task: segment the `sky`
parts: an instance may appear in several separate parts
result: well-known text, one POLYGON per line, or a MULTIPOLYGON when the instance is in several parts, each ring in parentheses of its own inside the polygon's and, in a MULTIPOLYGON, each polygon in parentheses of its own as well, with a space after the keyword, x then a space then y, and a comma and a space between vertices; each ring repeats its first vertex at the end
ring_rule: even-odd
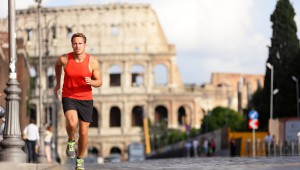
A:
MULTIPOLYGON (((177 53, 177 62, 183 82, 187 84, 202 84, 210 82, 211 73, 216 72, 254 74, 265 74, 265 64, 268 57, 268 50, 267 46, 270 45, 270 39, 272 35, 270 16, 273 12, 275 8, 277 0, 62 0, 43 0, 42 5, 47 7, 92 4, 123 3, 148 3, 156 12, 159 20, 169 43, 175 45, 177 53)), ((289 0, 293 5, 296 15, 294 19, 299 30, 300 26, 300 0, 289 0)), ((15 0, 17 9, 23 9, 35 4, 35 0, 15 0)), ((8 0, 0 0, 0 18, 7 17, 7 7, 8 0)), ((297 34, 299 39, 300 34, 298 30, 297 34)))

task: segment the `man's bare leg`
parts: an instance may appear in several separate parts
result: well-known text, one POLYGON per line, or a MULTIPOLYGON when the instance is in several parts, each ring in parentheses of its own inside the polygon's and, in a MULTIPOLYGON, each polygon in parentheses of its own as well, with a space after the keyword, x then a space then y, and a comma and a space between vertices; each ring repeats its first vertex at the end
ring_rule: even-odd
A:
POLYGON ((78 151, 77 158, 83 158, 85 151, 87 147, 88 141, 88 129, 90 124, 89 122, 85 122, 81 120, 79 120, 79 133, 78 131, 79 135, 78 146, 78 151))
POLYGON ((66 130, 69 138, 69 140, 74 141, 75 139, 75 135, 78 122, 78 118, 77 111, 75 110, 70 110, 65 113, 65 116, 67 120, 66 130))
POLYGON ((77 111, 73 110, 70 110, 65 113, 65 114, 67 121, 66 130, 68 134, 69 138, 67 143, 66 154, 69 158, 74 158, 76 157, 75 144, 75 135, 78 122, 78 120, 77 111))

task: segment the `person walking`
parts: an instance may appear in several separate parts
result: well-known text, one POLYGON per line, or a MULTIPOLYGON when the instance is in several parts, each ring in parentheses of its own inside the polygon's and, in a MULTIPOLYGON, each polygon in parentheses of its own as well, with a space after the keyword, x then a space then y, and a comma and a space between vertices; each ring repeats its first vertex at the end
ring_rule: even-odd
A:
POLYGON ((198 153, 199 141, 196 139, 194 139, 193 142, 193 153, 194 157, 198 157, 198 153))
POLYGON ((31 117, 29 125, 26 126, 23 131, 23 136, 27 136, 26 137, 25 141, 26 140, 28 155, 28 159, 29 163, 37 163, 37 156, 36 147, 39 146, 39 134, 38 127, 35 123, 35 120, 32 118, 31 117))
POLYGON ((205 156, 209 156, 209 143, 207 139, 205 138, 203 145, 205 156))
POLYGON ((232 137, 230 141, 230 156, 232 157, 236 156, 236 141, 234 137, 232 137))
POLYGON ((76 162, 76 170, 84 170, 84 161, 83 157, 87 147, 88 139, 88 129, 91 121, 92 123, 93 106, 92 87, 100 87, 102 84, 102 80, 100 72, 98 60, 85 52, 86 45, 87 39, 85 35, 81 33, 75 33, 71 38, 73 52, 59 56, 56 62, 55 66, 56 80, 57 84, 54 88, 54 94, 58 99, 58 90, 60 89, 61 83, 60 81, 63 67, 64 71, 64 80, 62 90, 62 103, 65 116, 67 121, 66 130, 69 138, 67 144, 66 153, 68 157, 72 158, 76 158, 75 147, 75 135, 77 124, 79 124, 79 129, 78 150, 76 162))
MULTIPOLYGON (((5 117, 2 118, 2 123, 0 125, 0 141, 4 140, 3 139, 4 132, 5 126, 5 117)), ((0 147, 1 149, 1 145, 0 147)))
POLYGON ((45 152, 48 164, 49 163, 53 162, 52 161, 51 154, 51 144, 53 133, 53 129, 51 125, 48 125, 46 129, 44 138, 45 146, 45 152))
POLYGON ((264 139, 265 146, 266 150, 266 156, 270 156, 271 150, 272 138, 269 132, 268 132, 264 139))

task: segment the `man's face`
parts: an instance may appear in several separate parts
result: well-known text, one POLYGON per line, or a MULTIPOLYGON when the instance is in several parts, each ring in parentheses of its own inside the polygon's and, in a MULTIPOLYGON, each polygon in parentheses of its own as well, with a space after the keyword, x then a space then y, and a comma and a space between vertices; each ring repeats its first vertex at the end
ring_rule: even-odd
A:
POLYGON ((74 38, 73 39, 72 45, 73 51, 74 53, 78 55, 82 54, 83 52, 84 54, 86 44, 84 43, 84 39, 81 37, 76 37, 74 38))

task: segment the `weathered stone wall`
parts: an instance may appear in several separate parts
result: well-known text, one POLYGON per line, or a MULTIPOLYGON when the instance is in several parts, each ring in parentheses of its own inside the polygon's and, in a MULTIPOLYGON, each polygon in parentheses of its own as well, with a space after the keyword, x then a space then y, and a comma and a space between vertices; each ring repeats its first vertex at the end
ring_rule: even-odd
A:
POLYGON ((249 102, 249 94, 250 96, 258 89, 259 85, 262 89, 264 85, 264 75, 245 74, 231 73, 212 73, 211 82, 212 85, 217 86, 222 86, 227 87, 229 91, 238 92, 238 84, 241 83, 241 90, 240 88, 242 95, 242 108, 246 108, 249 102))

